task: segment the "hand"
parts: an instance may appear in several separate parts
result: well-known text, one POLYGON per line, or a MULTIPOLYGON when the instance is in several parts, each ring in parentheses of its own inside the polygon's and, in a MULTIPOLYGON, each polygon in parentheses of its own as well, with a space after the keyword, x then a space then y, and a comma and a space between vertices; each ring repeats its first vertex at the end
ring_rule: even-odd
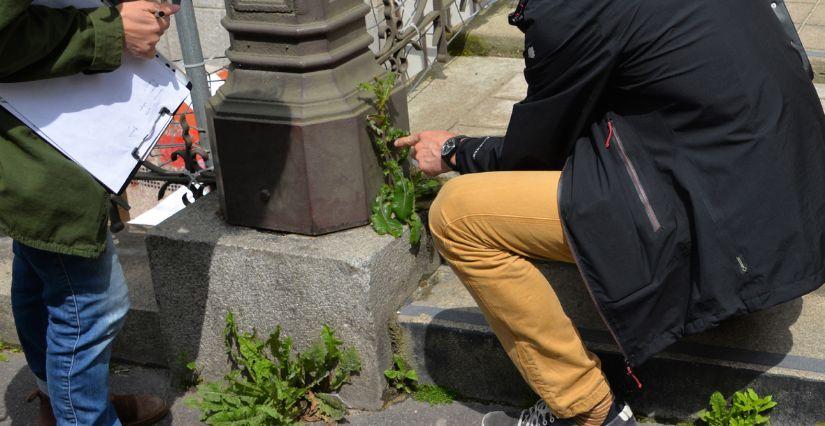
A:
MULTIPOLYGON (((396 147, 411 147, 410 156, 418 162, 419 167, 426 176, 435 176, 452 170, 444 161, 441 157, 441 151, 442 147, 447 140, 456 135, 447 131, 436 130, 432 131, 426 131, 397 139, 394 143, 396 147)), ((455 165, 455 155, 450 161, 455 165)))
POLYGON ((124 33, 124 45, 126 52, 134 56, 145 58, 150 58, 154 56, 156 51, 155 47, 164 33, 170 26, 170 16, 179 11, 180 6, 167 3, 160 3, 149 1, 137 0, 120 3, 117 7, 123 23, 124 33), (158 19, 154 14, 155 10, 164 12, 165 16, 158 19))

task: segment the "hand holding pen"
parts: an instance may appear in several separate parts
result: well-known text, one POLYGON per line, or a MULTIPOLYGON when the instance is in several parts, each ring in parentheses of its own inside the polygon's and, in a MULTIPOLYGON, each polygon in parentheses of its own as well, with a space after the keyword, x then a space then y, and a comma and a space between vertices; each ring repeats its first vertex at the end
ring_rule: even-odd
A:
POLYGON ((155 47, 164 33, 170 26, 170 17, 179 10, 180 6, 163 2, 156 2, 141 0, 122 2, 117 6, 123 24, 124 34, 124 44, 125 52, 137 57, 150 58, 155 55, 155 47))
MULTIPOLYGON (((167 14, 165 10, 160 9, 156 9, 153 13, 154 14, 156 18, 160 19, 161 18, 167 17, 167 14)), ((162 4, 166 4, 168 3, 164 0, 160 0, 159 3, 162 4)))

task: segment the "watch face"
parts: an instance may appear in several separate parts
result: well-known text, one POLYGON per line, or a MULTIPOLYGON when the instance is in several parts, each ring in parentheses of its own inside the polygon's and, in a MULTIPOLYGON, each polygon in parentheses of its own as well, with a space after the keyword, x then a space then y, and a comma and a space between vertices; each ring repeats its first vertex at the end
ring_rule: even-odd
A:
POLYGON ((451 138, 446 141, 442 147, 441 152, 442 156, 445 156, 450 154, 455 147, 456 143, 455 138, 451 138))

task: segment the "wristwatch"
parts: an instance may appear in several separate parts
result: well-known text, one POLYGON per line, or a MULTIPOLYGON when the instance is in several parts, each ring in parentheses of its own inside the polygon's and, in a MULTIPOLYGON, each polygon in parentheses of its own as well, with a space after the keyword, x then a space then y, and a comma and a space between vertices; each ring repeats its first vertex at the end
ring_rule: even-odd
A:
POLYGON ((441 151, 441 157, 446 164, 453 170, 456 170, 456 165, 451 162, 451 159, 457 150, 460 144, 468 136, 462 135, 458 135, 448 139, 442 146, 441 151))

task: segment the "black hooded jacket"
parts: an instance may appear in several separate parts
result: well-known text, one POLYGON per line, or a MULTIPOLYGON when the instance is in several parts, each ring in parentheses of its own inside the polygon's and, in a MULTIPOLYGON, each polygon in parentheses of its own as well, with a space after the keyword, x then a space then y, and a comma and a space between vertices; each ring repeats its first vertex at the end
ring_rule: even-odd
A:
POLYGON ((527 99, 515 105, 505 138, 469 139, 458 148, 457 161, 460 172, 500 170, 563 170, 559 194, 560 208, 568 239, 588 288, 630 365, 637 365, 685 335, 701 332, 732 316, 756 311, 793 299, 818 288, 825 280, 825 115, 798 51, 767 2, 748 0, 533 0, 526 4, 519 26, 525 33, 527 99))

